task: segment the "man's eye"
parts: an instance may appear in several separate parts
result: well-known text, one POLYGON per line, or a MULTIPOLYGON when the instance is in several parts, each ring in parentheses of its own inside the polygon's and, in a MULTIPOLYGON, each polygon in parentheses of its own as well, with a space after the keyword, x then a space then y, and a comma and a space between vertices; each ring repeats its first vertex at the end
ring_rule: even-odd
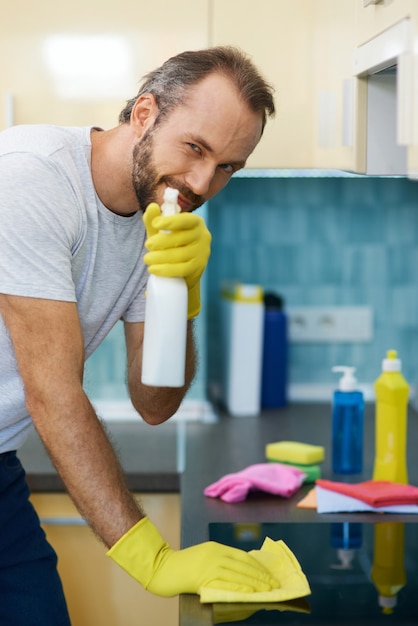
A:
POLYGON ((196 144, 190 143, 189 142, 189 146, 193 149, 192 150, 200 154, 201 153, 201 149, 196 144))
POLYGON ((234 171, 234 167, 230 164, 220 164, 219 167, 229 174, 233 174, 235 170, 234 171))

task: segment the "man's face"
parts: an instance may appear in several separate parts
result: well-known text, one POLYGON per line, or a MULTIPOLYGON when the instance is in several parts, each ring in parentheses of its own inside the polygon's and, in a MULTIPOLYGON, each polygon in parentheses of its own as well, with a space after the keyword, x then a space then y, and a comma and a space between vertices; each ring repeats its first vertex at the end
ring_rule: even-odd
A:
POLYGON ((240 98, 231 82, 221 75, 212 74, 187 91, 184 104, 177 106, 161 123, 151 127, 134 146, 132 176, 133 184, 140 208, 143 212, 150 202, 162 203, 165 187, 170 186, 179 190, 178 202, 183 211, 193 211, 221 190, 227 183, 234 172, 242 168, 260 139, 262 122, 261 115, 250 111, 240 98))

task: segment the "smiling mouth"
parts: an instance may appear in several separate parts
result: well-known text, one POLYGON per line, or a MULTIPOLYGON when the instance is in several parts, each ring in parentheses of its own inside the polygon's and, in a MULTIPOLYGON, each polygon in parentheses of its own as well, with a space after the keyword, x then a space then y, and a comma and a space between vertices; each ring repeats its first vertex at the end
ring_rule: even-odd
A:
POLYGON ((194 207, 193 203, 188 200, 183 196, 179 193, 177 200, 177 202, 183 211, 189 211, 193 209, 194 207))
MULTIPOLYGON (((180 207, 182 211, 187 212, 194 210, 195 206, 193 202, 185 197, 180 191, 178 187, 174 187, 178 192, 177 203, 180 207)), ((172 185, 168 185, 168 186, 173 187, 172 185)))
POLYGON ((183 212, 191 212, 197 209, 203 203, 203 199, 199 196, 195 195, 190 189, 185 186, 180 184, 173 180, 168 177, 162 180, 166 186, 174 188, 179 192, 177 202, 183 212))

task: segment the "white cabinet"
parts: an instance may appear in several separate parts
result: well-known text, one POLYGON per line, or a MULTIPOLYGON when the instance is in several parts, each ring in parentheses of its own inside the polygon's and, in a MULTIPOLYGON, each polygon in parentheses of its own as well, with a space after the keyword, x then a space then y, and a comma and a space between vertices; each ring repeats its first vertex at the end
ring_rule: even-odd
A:
POLYGON ((173 2, 135 2, 131 0, 121 0, 116 3, 104 3, 99 0, 74 0, 64 4, 48 0, 23 0, 17 4, 8 4, 7 19, 0 20, 0 130, 12 123, 51 123, 73 125, 95 124, 105 127, 115 126, 120 111, 126 101, 135 95, 140 78, 172 55, 184 50, 206 47, 208 43, 208 0, 177 0, 173 2))
MULTIPOLYGON (((359 69, 358 60, 367 56, 375 43, 408 23, 408 32, 403 52, 395 56, 398 70, 396 81, 396 142, 404 146, 406 168, 411 176, 418 176, 418 0, 258 0, 179 0, 175 3, 136 3, 131 0, 121 0, 116 7, 93 0, 75 0, 63 8, 51 0, 39 0, 36 12, 29 0, 8 7, 8 19, 0 22, 0 129, 11 124, 46 122, 71 125, 96 124, 107 128, 115 125, 124 102, 135 94, 140 78, 172 55, 184 50, 222 44, 237 45, 249 54, 276 91, 277 115, 268 122, 263 138, 248 161, 248 168, 306 168, 345 169, 362 173, 370 171, 370 140, 368 136, 369 68, 359 69)), ((369 66, 376 69, 377 60, 369 66)))
POLYGON ((356 6, 356 46, 361 45, 372 39, 381 33, 394 25, 406 17, 416 16, 418 11, 418 6, 416 0, 355 0, 356 6))
POLYGON ((360 128, 356 129, 359 142, 362 132, 366 143, 366 155, 365 172, 371 174, 407 174, 411 177, 418 179, 418 3, 410 3, 397 0, 392 4, 403 10, 389 15, 396 18, 393 24, 388 18, 389 13, 383 13, 380 20, 375 19, 373 30, 369 30, 367 34, 378 33, 354 49, 354 70, 358 83, 365 86, 357 103, 357 111, 367 111, 367 132, 360 128), (383 25, 387 27, 380 31, 383 25))
POLYGON ((364 0, 261 0, 257 3, 247 0, 213 0, 211 4, 211 44, 235 44, 248 52, 267 78, 276 88, 277 114, 275 120, 267 123, 264 136, 247 163, 249 168, 311 168, 348 170, 360 173, 387 174, 407 173, 418 179, 418 0, 381 0, 366 6, 364 0), (373 74, 381 64, 387 71, 389 55, 397 66, 397 74, 369 78, 369 68, 373 74), (401 48, 398 52, 393 50, 394 37, 399 31, 401 48), (367 59, 368 64, 359 70, 358 59, 367 59), (374 100, 379 103, 378 112, 372 110, 374 100))
POLYGON ((316 0, 312 3, 315 7, 313 26, 312 59, 312 69, 314 80, 314 102, 315 119, 312 163, 315 168, 361 171, 365 166, 365 144, 364 140, 365 114, 356 104, 361 96, 364 85, 353 77, 353 56, 355 45, 355 12, 352 0, 316 0), (363 134, 355 131, 359 128, 363 130, 363 134))
POLYGON ((211 44, 234 44, 249 53, 264 75, 276 88, 277 117, 272 121, 268 121, 263 138, 248 161, 249 168, 319 168, 356 169, 359 165, 360 152, 353 135, 355 103, 357 96, 357 86, 352 76, 353 54, 355 43, 355 8, 352 0, 320 0, 261 0, 257 4, 250 0, 213 0, 211 7, 211 44))

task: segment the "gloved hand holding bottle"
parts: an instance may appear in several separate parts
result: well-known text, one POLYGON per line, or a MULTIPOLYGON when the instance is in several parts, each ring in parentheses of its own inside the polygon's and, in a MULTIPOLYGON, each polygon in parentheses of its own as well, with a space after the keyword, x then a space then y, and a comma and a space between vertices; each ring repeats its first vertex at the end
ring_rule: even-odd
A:
POLYGON ((147 233, 146 247, 148 252, 144 257, 144 261, 147 265, 150 273, 159 276, 185 278, 188 290, 188 319, 197 316, 201 309, 200 294, 200 279, 206 267, 210 254, 211 235, 206 226, 202 217, 192 213, 185 212, 169 216, 162 216, 159 204, 152 203, 147 207, 143 218, 147 233))
POLYGON ((164 541, 159 532, 146 516, 136 524, 111 547, 107 554, 146 589, 159 596, 169 597, 184 593, 199 593, 200 587, 209 587, 244 592, 268 591, 278 587, 278 583, 262 565, 247 552, 211 541, 203 543, 181 550, 174 550, 164 541))

